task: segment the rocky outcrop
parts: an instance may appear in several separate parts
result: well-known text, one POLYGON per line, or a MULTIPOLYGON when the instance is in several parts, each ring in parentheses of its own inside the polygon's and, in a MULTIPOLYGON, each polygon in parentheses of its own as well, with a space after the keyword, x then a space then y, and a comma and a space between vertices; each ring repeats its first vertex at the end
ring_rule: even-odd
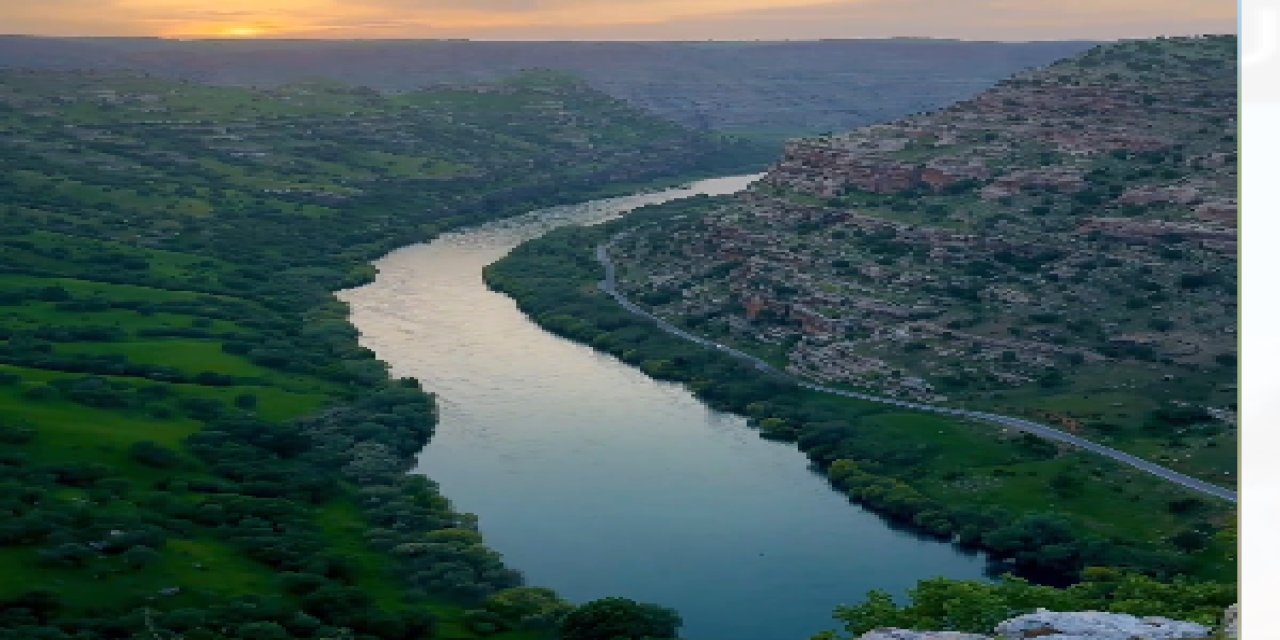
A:
POLYGON ((1233 604, 1225 611, 1221 626, 1221 635, 1227 640, 1239 640, 1240 636, 1239 630, 1240 618, 1238 604, 1233 604))
POLYGON ((1199 624, 1158 617, 1138 617, 1126 614, 1094 612, 1076 612, 1064 613, 1042 610, 1035 613, 1022 615, 998 624, 995 630, 1000 638, 1010 640, 1028 640, 1034 638, 1043 638, 1047 640, 1189 640, 1210 638, 1213 632, 1210 628, 1199 624))
POLYGON ((957 632, 927 632, 898 629, 876 629, 861 636, 860 640, 989 640, 986 636, 957 632))
POLYGON ((1127 242, 1149 245, 1168 244, 1172 239, 1195 242, 1204 248, 1234 254, 1237 246, 1237 230, 1233 227, 1227 227, 1197 222, 1130 219, 1119 217, 1091 217, 1083 220, 1075 233, 1085 234, 1096 232, 1100 234, 1127 242))
MULTIPOLYGON (((1203 625, 1160 617, 1139 617, 1127 614, 1096 612, 1051 612, 1043 609, 1034 613, 1026 614, 1002 622, 994 629, 995 637, 950 631, 935 632, 885 628, 873 630, 861 636, 859 640, 1151 640, 1208 640, 1215 637, 1212 629, 1203 625)), ((1238 640, 1238 607, 1234 605, 1226 611, 1223 622, 1223 637, 1238 640)))

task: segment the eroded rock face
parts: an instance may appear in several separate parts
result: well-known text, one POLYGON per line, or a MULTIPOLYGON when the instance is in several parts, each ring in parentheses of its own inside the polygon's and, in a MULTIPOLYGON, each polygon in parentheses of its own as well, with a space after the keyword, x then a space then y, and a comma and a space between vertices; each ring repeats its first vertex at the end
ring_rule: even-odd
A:
MULTIPOLYGON (((779 162, 750 189, 710 204, 697 215, 636 231, 615 246, 621 287, 662 317, 704 321, 706 330, 744 344, 782 345, 788 372, 817 382, 842 384, 904 399, 933 403, 978 398, 974 394, 1074 381, 1105 361, 1112 378, 1181 375, 1183 366, 1210 367, 1220 385, 1234 384, 1234 368, 1217 366, 1217 355, 1236 353, 1237 204, 1235 42, 1228 37, 1117 43, 1024 75, 946 109, 843 133, 791 141, 779 162)), ((1076 416, 1058 412, 1038 416, 1068 429, 1094 429, 1076 416)), ((1209 395, 1183 400, 1215 410, 1209 395)))
POLYGON ((1140 618, 1133 615, 1096 612, 1080 612, 1062 613, 1043 610, 1007 620, 997 625, 996 632, 1000 638, 1008 640, 1028 640, 1038 638, 1049 640, 1192 640, 1212 638, 1212 629, 1203 625, 1157 617, 1140 618))
POLYGON ((901 629, 886 628, 873 630, 861 636, 858 640, 990 640, 987 636, 950 631, 938 632, 917 631, 901 629))

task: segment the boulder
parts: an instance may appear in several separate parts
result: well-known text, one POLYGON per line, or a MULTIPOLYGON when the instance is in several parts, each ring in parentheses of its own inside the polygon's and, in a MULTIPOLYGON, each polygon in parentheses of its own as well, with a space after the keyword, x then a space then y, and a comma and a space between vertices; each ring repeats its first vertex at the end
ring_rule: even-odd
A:
POLYGON ((988 636, 950 631, 919 631, 891 628, 883 628, 870 631, 862 635, 858 640, 990 640, 988 636))
POLYGON ((1194 640, 1209 639, 1212 635, 1211 629, 1202 625, 1159 617, 1138 617, 1126 614, 1094 612, 1078 612, 1064 613, 1041 610, 1035 613, 1027 614, 1007 620, 997 625, 996 631, 1000 638, 1008 640, 1029 640, 1035 638, 1047 640, 1194 640))
POLYGON ((1232 605, 1225 610, 1221 626, 1222 636, 1228 640, 1239 640, 1240 636, 1239 629, 1239 603, 1232 605))

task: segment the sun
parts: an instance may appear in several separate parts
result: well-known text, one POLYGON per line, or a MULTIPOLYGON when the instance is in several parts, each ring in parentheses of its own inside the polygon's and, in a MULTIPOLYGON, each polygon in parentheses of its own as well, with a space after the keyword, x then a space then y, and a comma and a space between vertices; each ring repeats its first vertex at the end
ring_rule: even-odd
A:
POLYGON ((265 32, 262 28, 254 26, 233 26, 221 30, 218 34, 224 37, 237 38, 253 38, 261 35, 265 32))

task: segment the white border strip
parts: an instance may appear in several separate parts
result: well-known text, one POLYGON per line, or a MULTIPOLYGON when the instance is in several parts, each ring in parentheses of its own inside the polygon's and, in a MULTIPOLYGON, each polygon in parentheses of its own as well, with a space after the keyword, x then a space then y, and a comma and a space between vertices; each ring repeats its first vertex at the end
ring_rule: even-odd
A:
POLYGON ((1280 112, 1280 0, 1243 0, 1240 5, 1241 61, 1241 253, 1241 463, 1242 471, 1241 572, 1242 636, 1245 640, 1268 640, 1280 638, 1280 607, 1275 606, 1275 577, 1280 574, 1280 545, 1275 536, 1280 520, 1280 420, 1280 286, 1275 279, 1280 271, 1280 248, 1272 245, 1280 236, 1280 112))

